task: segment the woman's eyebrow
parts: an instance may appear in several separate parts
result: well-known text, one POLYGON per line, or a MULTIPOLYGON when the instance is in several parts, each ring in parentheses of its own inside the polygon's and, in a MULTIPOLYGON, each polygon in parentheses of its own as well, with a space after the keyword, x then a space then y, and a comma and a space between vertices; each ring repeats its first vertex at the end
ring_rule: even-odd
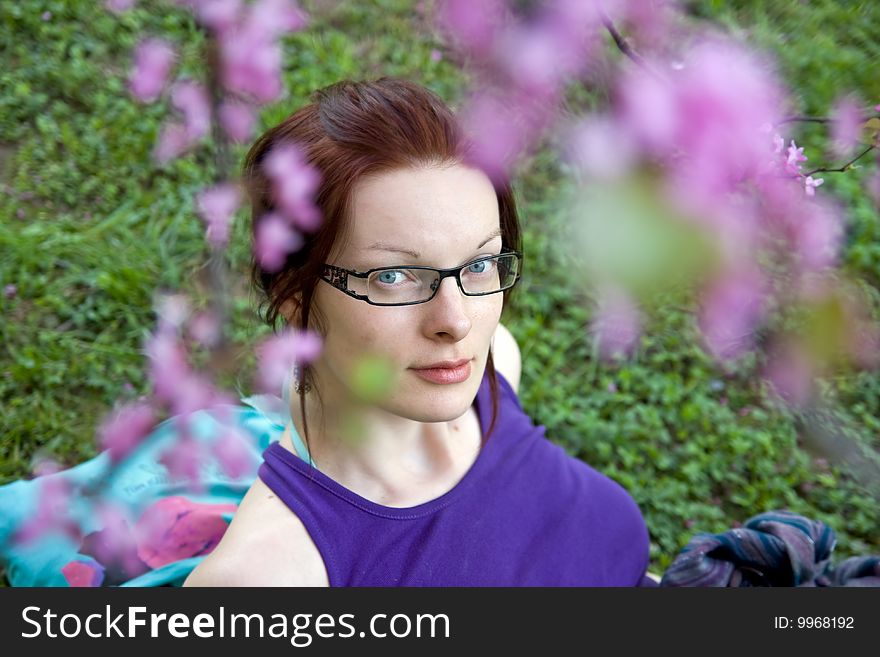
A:
MULTIPOLYGON (((377 250, 401 253, 408 255, 416 259, 421 257, 419 253, 411 250, 399 247, 382 242, 376 242, 365 248, 365 250, 377 250)), ((481 243, 476 247, 477 249, 481 248, 492 239, 501 235, 502 233, 501 229, 497 228, 481 243)))

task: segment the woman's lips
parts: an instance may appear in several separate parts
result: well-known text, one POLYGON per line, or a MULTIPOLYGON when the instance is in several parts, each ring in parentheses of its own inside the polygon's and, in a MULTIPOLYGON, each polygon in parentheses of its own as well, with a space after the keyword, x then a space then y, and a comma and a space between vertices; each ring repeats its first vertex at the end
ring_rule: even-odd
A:
POLYGON ((469 378, 471 371, 470 360, 464 364, 456 368, 417 369, 414 369, 415 374, 427 381, 438 384, 448 384, 461 383, 469 378))

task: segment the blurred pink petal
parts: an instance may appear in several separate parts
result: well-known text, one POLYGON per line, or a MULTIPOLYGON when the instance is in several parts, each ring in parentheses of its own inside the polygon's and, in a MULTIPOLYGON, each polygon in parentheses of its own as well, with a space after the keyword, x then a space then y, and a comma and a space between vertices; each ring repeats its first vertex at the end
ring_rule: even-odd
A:
POLYGON ((197 208, 199 215, 207 226, 207 237, 210 243, 219 248, 225 247, 228 241, 230 228, 233 217, 240 204, 240 193, 238 187, 229 183, 224 183, 210 188, 200 193, 197 198, 197 208))
POLYGON ((196 315, 189 324, 188 328, 191 338, 203 345, 209 347, 217 344, 221 335, 221 328, 216 317, 209 311, 205 311, 196 315))
POLYGON ((831 136, 833 150, 836 156, 842 158, 848 156, 857 147, 861 133, 863 118, 860 104, 853 96, 845 96, 837 101, 832 109, 831 136))
POLYGON ((728 361, 737 358, 753 346, 755 332, 763 316, 766 291, 760 275, 754 270, 744 270, 725 272, 704 292, 701 312, 698 320, 703 337, 710 352, 718 361, 728 361))
POLYGON ((131 9, 136 4, 137 0, 105 0, 105 6, 107 9, 116 13, 121 13, 131 9))
POLYGON ((229 29, 237 23, 241 17, 243 4, 241 0, 200 0, 193 4, 199 22, 217 32, 223 32, 229 29))
POLYGON ((711 39, 699 43, 688 51, 679 66, 652 63, 652 67, 661 73, 652 74, 640 68, 622 76, 618 92, 621 119, 643 147, 647 149, 666 167, 674 166, 681 193, 704 199, 697 204, 706 205, 707 199, 731 193, 747 178, 766 167, 767 155, 766 127, 778 117, 782 94, 781 85, 766 72, 766 67, 749 52, 734 43, 719 39, 711 39))
POLYGON ((36 456, 32 468, 32 472, 36 478, 57 473, 63 470, 65 468, 59 463, 50 457, 36 456))
POLYGON ((282 57, 280 45, 258 27, 246 24, 224 32, 220 38, 221 62, 221 74, 224 86, 230 91, 248 95, 258 103, 267 103, 279 98, 282 91, 281 69, 282 57))
POLYGON ((165 164, 185 153, 191 144, 188 132, 186 126, 179 123, 169 122, 164 125, 161 132, 155 149, 153 155, 154 159, 160 164, 165 164))
POLYGON ((8 284, 4 286, 4 296, 8 299, 14 298, 19 290, 15 284, 8 284))
POLYGON ((170 403, 175 401, 179 383, 190 376, 190 368, 186 350, 175 334, 160 330, 154 334, 147 340, 146 353, 150 361, 149 375, 154 387, 154 392, 158 400, 170 403))
MULTIPOLYGON (((172 480, 176 482, 184 482, 196 489, 203 487, 203 483, 200 478, 201 467, 204 461, 203 447, 199 442, 190 436, 184 430, 182 437, 169 447, 163 451, 159 458, 159 462, 166 467, 172 480)), ((188 417, 180 416, 173 419, 175 423, 179 428, 189 421, 188 417)))
POLYGON ((827 203, 810 202, 803 204, 800 216, 792 219, 791 236, 792 245, 798 257, 801 271, 817 271, 833 265, 837 259, 843 236, 842 218, 834 206, 827 203))
POLYGON ((71 485, 59 476, 50 475, 38 480, 37 507, 34 513, 20 526, 16 530, 12 538, 12 542, 17 545, 26 544, 48 533, 60 532, 73 540, 78 541, 81 536, 81 530, 67 514, 73 492, 71 485))
POLYGON ((294 0, 255 0, 251 5, 248 20, 251 27, 268 35, 273 38, 303 29, 309 23, 306 13, 300 9, 294 0))
POLYGON ((171 402, 171 408, 174 415, 184 416, 197 411, 211 408, 215 405, 216 397, 216 390, 211 381, 203 374, 191 373, 175 382, 174 381, 173 398, 171 402))
POLYGON ((267 338, 257 348, 259 367, 257 385, 263 392, 276 394, 280 391, 288 373, 296 365, 305 365, 315 361, 321 352, 322 346, 322 341, 319 335, 312 331, 301 331, 297 329, 285 329, 281 334, 267 338))
POLYGON ((503 98, 493 93, 478 93, 469 101, 461 112, 462 125, 472 145, 467 154, 467 163, 481 169, 496 183, 509 179, 516 162, 525 151, 533 134, 526 113, 526 108, 518 104, 516 98, 503 98))
POLYGON ((220 124, 224 131, 233 142, 240 143, 246 142, 252 136, 256 122, 256 117, 255 113, 251 107, 243 103, 231 101, 224 101, 220 106, 218 112, 220 124))
POLYGON ((99 444, 101 449, 109 451, 109 457, 112 462, 117 463, 131 453, 155 427, 156 419, 153 408, 149 404, 141 402, 127 404, 118 409, 111 412, 102 422, 98 429, 99 444))
POLYGON ((627 355, 636 347, 640 336, 642 324, 641 314, 637 306, 628 293, 623 290, 606 284, 598 291, 596 312, 591 326, 591 330, 597 341, 600 354, 603 358, 609 359, 627 355))
POLYGON ((158 299, 156 303, 156 312, 159 318, 161 328, 173 331, 182 327, 189 317, 191 313, 191 305, 185 294, 163 294, 158 299))
POLYGON ((569 40, 573 35, 567 30, 565 25, 545 19, 531 24, 514 24, 499 33, 496 56, 512 82, 521 88, 525 93, 553 96, 557 88, 576 72, 585 67, 586 59, 581 51, 582 39, 573 38, 569 40))
POLYGON ((135 52, 134 68, 129 83, 130 92, 141 102, 149 103, 156 100, 164 87, 167 78, 175 59, 175 52, 169 43, 161 39, 155 38, 149 38, 139 44, 135 52))
POLYGON ((214 454, 219 462, 224 473, 231 478, 237 479, 250 471, 254 464, 251 452, 248 448, 248 438, 232 427, 225 427, 223 436, 216 445, 214 454))
POLYGON ((804 147, 797 147, 796 142, 792 139, 790 145, 787 150, 786 171, 791 174, 796 175, 800 173, 801 167, 800 162, 807 161, 808 159, 803 153, 804 147))
POLYGON ((469 53, 478 57, 485 57, 490 53, 496 36, 505 16, 505 2, 501 0, 484 0, 477 2, 470 0, 441 0, 437 15, 438 23, 453 39, 460 48, 469 53))
POLYGON ((254 245, 255 255, 261 267, 267 271, 276 272, 282 268, 288 255, 298 250, 303 245, 303 240, 300 234, 290 226, 286 220, 276 213, 270 213, 263 216, 257 225, 254 245))
POLYGON ((171 92, 171 101, 173 106, 183 114, 185 131, 188 144, 192 144, 208 134, 211 119, 210 98, 204 87, 198 83, 187 81, 180 81, 175 84, 171 92))
POLYGON ((622 129, 620 125, 610 117, 592 116, 584 119, 570 129, 564 141, 566 145, 566 158, 585 178, 605 180, 618 178, 626 174, 635 164, 636 150, 629 133, 622 129))
POLYGON ((119 583, 140 575, 150 569, 137 557, 136 546, 128 515, 128 509, 114 502, 103 500, 97 504, 96 515, 100 529, 83 537, 79 552, 94 557, 103 566, 106 583, 119 583))
POLYGON ((210 553, 217 546, 229 524, 223 519, 222 514, 236 512, 236 504, 200 504, 181 496, 173 496, 162 499, 148 507, 137 522, 134 531, 137 542, 138 557, 154 569, 176 561, 210 553))
POLYGON ((320 226, 321 220, 320 212, 314 204, 314 198, 321 181, 320 172, 306 162, 299 148, 293 144, 284 144, 274 148, 266 158, 264 166, 266 172, 272 181, 275 201, 283 214, 290 219, 297 228, 306 232, 314 232, 320 226))
POLYGON ((97 562, 93 560, 85 561, 80 559, 76 559, 63 566, 61 571, 70 587, 100 587, 104 579, 104 568, 97 562))
POLYGON ((807 176, 804 181, 805 187, 805 191, 807 196, 815 196, 815 188, 823 184, 824 180, 825 179, 819 178, 814 179, 812 176, 807 176))
POLYGON ((815 375, 814 366, 809 357, 802 348, 793 345, 789 345, 778 349, 771 355, 765 374, 776 393, 789 405, 795 408, 801 408, 807 405, 811 398, 813 389, 812 382, 815 375))

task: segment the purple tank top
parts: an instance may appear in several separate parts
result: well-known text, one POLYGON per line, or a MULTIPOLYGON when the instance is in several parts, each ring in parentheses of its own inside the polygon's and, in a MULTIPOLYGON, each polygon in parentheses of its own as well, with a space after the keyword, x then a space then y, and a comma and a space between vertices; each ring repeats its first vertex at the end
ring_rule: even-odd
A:
MULTIPOLYGON (((650 586, 654 583, 645 576, 649 555, 649 536, 642 516, 634 500, 620 485, 564 451, 546 437, 544 425, 535 426, 523 410, 510 384, 499 374, 499 414, 496 427, 470 469, 454 488, 434 500, 409 508, 385 507, 355 494, 274 441, 264 452, 258 475, 301 520, 321 554, 332 586, 650 586)), ((484 374, 475 402, 483 432, 489 425, 491 410, 488 377, 484 374)))

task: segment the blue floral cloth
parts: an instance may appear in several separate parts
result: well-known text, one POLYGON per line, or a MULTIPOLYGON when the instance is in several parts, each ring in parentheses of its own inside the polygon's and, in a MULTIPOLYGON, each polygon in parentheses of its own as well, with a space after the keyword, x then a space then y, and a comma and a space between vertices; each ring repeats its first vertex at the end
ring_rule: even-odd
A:
MULTIPOLYGON (((69 580, 61 570, 73 561, 103 574, 102 585, 135 586, 181 585, 186 577, 209 552, 204 545, 192 548, 193 557, 180 558, 153 568, 148 564, 166 561, 168 556, 141 553, 135 560, 142 565, 138 576, 125 578, 130 569, 121 571, 112 564, 100 562, 103 528, 92 497, 81 494, 106 477, 111 470, 108 451, 67 470, 34 479, 16 481, 0 488, 0 561, 12 586, 69 586, 69 580), (61 479, 73 489, 71 500, 64 513, 77 527, 83 538, 78 541, 60 532, 47 533, 27 543, 19 544, 12 539, 17 529, 36 513, 40 494, 39 487, 51 479, 61 479)), ((231 519, 238 504, 255 479, 265 449, 281 436, 289 415, 282 399, 268 394, 241 399, 244 405, 222 407, 229 414, 224 420, 236 426, 247 455, 247 466, 238 478, 229 477, 215 460, 202 465, 201 478, 205 485, 199 493, 192 492, 184 481, 170 477, 168 471, 160 462, 160 454, 180 438, 180 428, 173 417, 159 424, 140 446, 115 467, 101 490, 104 499, 130 512, 132 518, 167 518, 192 525, 176 529, 184 535, 212 527, 219 535, 231 519)), ((189 416, 189 433, 208 448, 223 435, 218 411, 199 411, 189 416)))

